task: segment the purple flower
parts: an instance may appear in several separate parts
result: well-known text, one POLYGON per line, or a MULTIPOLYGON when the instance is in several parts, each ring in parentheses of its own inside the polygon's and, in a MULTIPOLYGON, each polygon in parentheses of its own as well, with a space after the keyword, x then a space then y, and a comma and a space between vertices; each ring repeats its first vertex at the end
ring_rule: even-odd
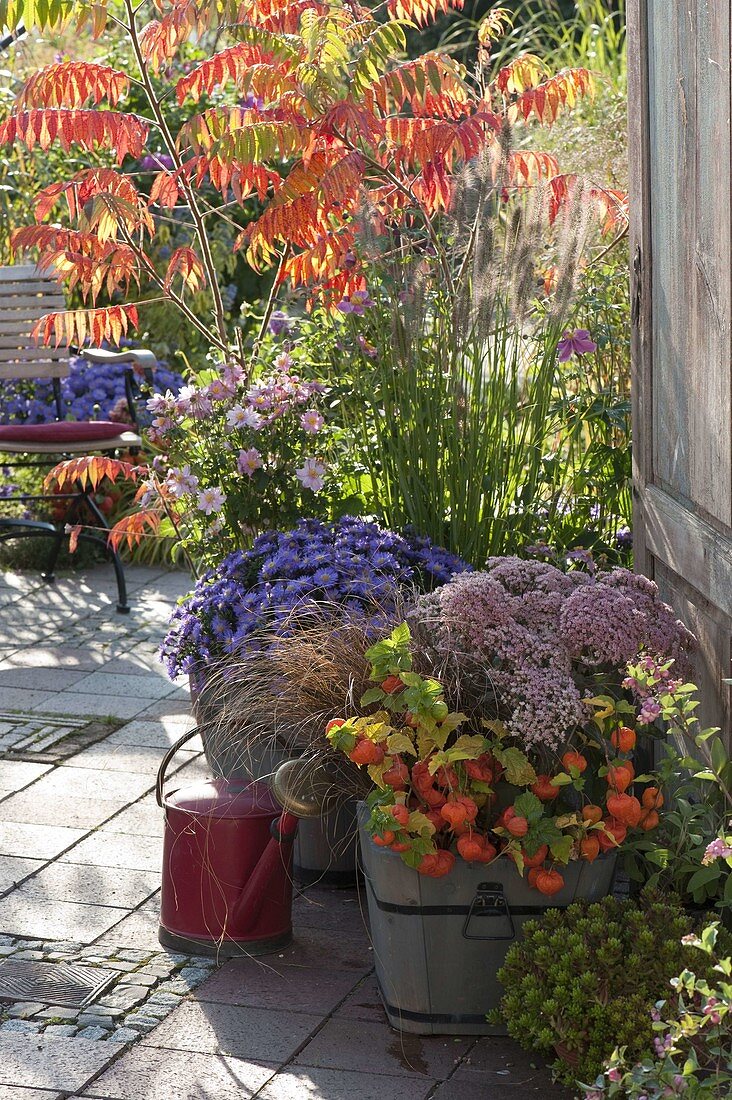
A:
POLYGON ((255 643, 257 631, 266 628, 292 630, 294 612, 313 610, 319 600, 327 599, 329 606, 340 606, 343 615, 366 619, 381 634, 400 587, 429 589, 468 566, 446 550, 433 546, 427 539, 409 535, 402 536, 363 519, 346 516, 333 523, 302 519, 293 530, 282 532, 269 531, 256 539, 251 551, 237 551, 227 556, 218 568, 205 574, 185 601, 175 610, 160 654, 171 677, 255 643), (375 615, 372 602, 378 594, 384 610, 375 615))
POLYGON ((591 353, 597 350, 597 345, 592 341, 589 331, 584 329, 577 329, 572 333, 565 331, 562 338, 558 343, 557 347, 559 362, 567 362, 573 354, 580 355, 591 353))
POLYGON ((284 311, 280 310, 274 310, 271 316, 268 327, 271 334, 278 336, 289 333, 292 325, 292 321, 284 311))
POLYGON ((251 478, 256 470, 262 468, 263 463, 261 454, 255 447, 248 450, 240 450, 237 462, 237 467, 239 472, 251 478))
POLYGON ((139 161, 139 169, 143 171, 149 171, 172 170, 174 166, 173 158, 167 153, 148 154, 139 161))
POLYGON ((727 844, 726 839, 717 837, 706 848, 702 861, 702 865, 708 865, 720 858, 728 858, 732 856, 732 848, 727 844))
POLYGON ((222 508, 226 500, 226 495, 219 486, 214 486, 202 490, 198 495, 197 502, 199 510, 203 511, 207 516, 214 512, 219 512, 222 508))
POLYGON ((364 290, 360 291, 356 291, 349 296, 345 296, 337 305, 336 307, 341 313, 346 314, 363 315, 366 309, 372 307, 376 304, 370 297, 368 291, 364 290))

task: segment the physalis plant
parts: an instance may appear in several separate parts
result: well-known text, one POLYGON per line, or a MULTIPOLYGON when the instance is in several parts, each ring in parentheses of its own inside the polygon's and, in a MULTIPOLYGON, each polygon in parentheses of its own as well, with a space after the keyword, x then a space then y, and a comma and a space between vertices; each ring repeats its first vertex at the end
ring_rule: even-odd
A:
POLYGON ((470 863, 490 863, 503 855, 512 859, 518 870, 541 893, 552 896, 565 886, 559 867, 576 858, 593 862, 600 854, 622 845, 629 828, 653 828, 658 822, 658 810, 663 800, 657 786, 647 786, 640 801, 627 791, 635 776, 629 754, 635 744, 635 731, 623 724, 622 702, 617 709, 604 698, 591 701, 595 711, 593 733, 582 732, 582 751, 567 748, 553 770, 538 772, 527 754, 511 741, 502 722, 481 720, 479 732, 467 732, 471 725, 466 715, 449 711, 440 682, 413 671, 409 627, 404 623, 366 652, 375 685, 362 696, 361 705, 377 707, 372 714, 349 719, 332 719, 325 728, 328 742, 366 770, 375 787, 366 800, 370 815, 366 826, 374 843, 398 853, 406 864, 427 876, 441 877, 450 873, 458 856, 470 863))

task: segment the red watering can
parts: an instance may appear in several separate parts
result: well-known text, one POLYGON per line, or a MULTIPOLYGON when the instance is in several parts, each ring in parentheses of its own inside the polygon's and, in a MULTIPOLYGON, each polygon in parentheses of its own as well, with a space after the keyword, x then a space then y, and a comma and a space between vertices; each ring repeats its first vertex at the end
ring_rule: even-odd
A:
POLYGON ((176 951, 222 956, 264 953, 277 950, 290 941, 292 934, 292 847, 299 817, 320 815, 332 781, 323 772, 315 774, 306 761, 288 761, 279 768, 271 784, 288 808, 283 812, 266 781, 215 778, 162 794, 166 770, 176 751, 198 732, 195 728, 178 740, 164 756, 158 772, 156 798, 165 813, 165 821, 159 942, 176 951))

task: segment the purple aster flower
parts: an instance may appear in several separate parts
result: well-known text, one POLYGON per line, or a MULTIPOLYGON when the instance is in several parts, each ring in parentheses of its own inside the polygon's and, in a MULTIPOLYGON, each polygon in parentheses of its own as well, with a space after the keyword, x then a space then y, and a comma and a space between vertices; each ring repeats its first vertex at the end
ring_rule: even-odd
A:
POLYGON ((589 331, 584 329, 577 329, 572 333, 565 331, 562 338, 557 344, 558 357, 560 362, 567 362, 573 355, 582 356, 580 355, 591 353, 597 350, 597 345, 592 341, 589 331))

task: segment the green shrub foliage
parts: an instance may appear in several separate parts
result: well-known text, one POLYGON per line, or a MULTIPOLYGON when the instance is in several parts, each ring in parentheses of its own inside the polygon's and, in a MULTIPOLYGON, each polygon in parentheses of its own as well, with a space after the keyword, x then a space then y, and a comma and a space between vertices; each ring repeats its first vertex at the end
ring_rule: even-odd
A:
POLYGON ((625 1047, 628 1060, 639 1059, 653 1047, 652 1007, 670 992, 670 978, 699 961, 699 953, 680 941, 694 931, 694 921, 675 901, 656 894, 644 894, 638 902, 610 897, 592 905, 581 901, 564 910, 550 910, 542 920, 525 924, 522 939, 511 946, 498 976, 506 990, 494 1022, 505 1021, 510 1035, 526 1048, 550 1057, 559 1056, 554 1068, 562 1081, 594 1080, 617 1047, 625 1047))

